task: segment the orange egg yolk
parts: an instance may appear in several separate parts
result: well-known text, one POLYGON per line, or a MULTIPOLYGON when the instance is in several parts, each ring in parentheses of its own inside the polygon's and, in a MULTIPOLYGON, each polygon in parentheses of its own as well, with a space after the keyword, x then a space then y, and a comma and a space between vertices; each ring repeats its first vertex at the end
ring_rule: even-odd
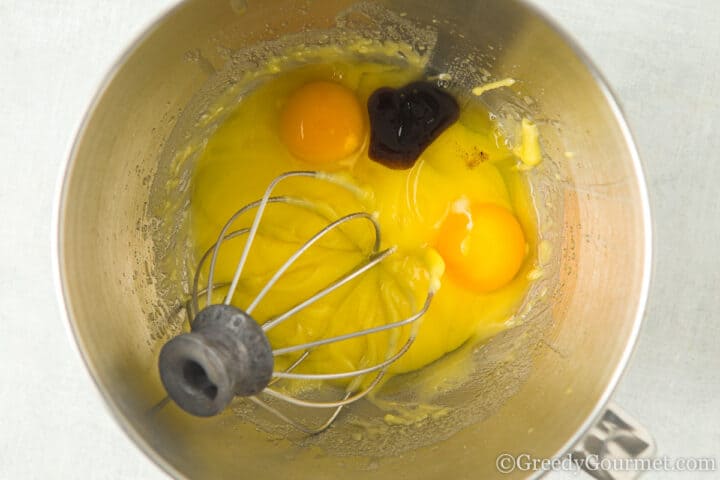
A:
POLYGON ((523 262, 526 252, 526 244, 523 230, 513 213, 498 205, 483 203, 468 205, 464 208, 456 208, 450 213, 441 226, 436 247, 446 263, 448 275, 469 289, 482 293, 494 291, 508 284, 517 274, 523 262))
POLYGON ((289 97, 281 113, 280 135, 284 144, 293 155, 306 162, 316 165, 325 165, 344 159, 358 150, 363 143, 366 129, 364 112, 354 93, 349 89, 337 83, 326 81, 315 81, 302 86, 289 97))

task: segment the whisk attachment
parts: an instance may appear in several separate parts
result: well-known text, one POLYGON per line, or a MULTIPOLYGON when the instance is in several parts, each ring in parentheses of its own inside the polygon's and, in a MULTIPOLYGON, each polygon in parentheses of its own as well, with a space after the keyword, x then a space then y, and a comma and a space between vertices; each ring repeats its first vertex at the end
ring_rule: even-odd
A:
POLYGON ((275 178, 269 185, 261 199, 245 206, 233 214, 222 229, 215 244, 202 256, 194 278, 191 298, 187 305, 188 314, 191 319, 191 332, 178 335, 163 346, 159 360, 160 377, 170 397, 181 408, 194 415, 211 416, 220 413, 237 397, 244 397, 306 434, 319 433, 330 426, 344 406, 363 398, 380 383, 390 365, 407 352, 415 338, 420 319, 429 308, 434 292, 432 282, 423 305, 415 312, 403 320, 287 347, 272 348, 267 336, 268 332, 301 311, 372 269, 396 252, 395 246, 381 250, 381 237, 379 223, 371 214, 361 211, 334 218, 316 202, 292 196, 272 196, 272 192, 281 181, 293 177, 306 177, 332 183, 363 199, 366 193, 337 175, 311 171, 286 172, 275 178), (373 246, 361 262, 313 294, 281 313, 260 321, 252 316, 258 305, 303 254, 333 230, 340 230, 348 222, 366 222, 374 234, 373 246), (265 210, 275 204, 291 205, 318 215, 328 223, 308 239, 280 266, 245 308, 241 309, 231 305, 260 226, 265 210), (319 347, 412 325, 408 338, 403 345, 391 347, 383 360, 374 365, 348 371, 322 374, 298 373, 294 371, 319 347), (333 401, 316 401, 285 393, 272 386, 280 380, 324 381, 349 379, 343 397, 333 401), (220 249, 224 242, 246 234, 247 238, 230 283, 215 283, 214 278, 220 249), (263 396, 298 407, 332 410, 325 422, 316 426, 308 426, 264 400, 263 396), (255 215, 249 227, 232 230, 233 224, 245 213, 255 209, 255 215), (275 370, 275 358, 290 354, 300 355, 283 371, 275 370), (200 272, 209 260, 207 288, 199 289, 200 272), (213 290, 227 288, 222 304, 212 304, 213 290), (206 307, 199 309, 199 300, 204 294, 206 307), (367 375, 374 375, 371 380, 365 381, 367 375))
POLYGON ((159 360, 159 367, 162 381, 172 399, 188 412, 198 416, 211 416, 222 412, 235 396, 248 396, 260 393, 268 384, 272 378, 274 359, 269 341, 257 322, 244 312, 234 306, 221 304, 208 306, 197 315, 192 325, 192 332, 172 338, 162 349, 159 360))

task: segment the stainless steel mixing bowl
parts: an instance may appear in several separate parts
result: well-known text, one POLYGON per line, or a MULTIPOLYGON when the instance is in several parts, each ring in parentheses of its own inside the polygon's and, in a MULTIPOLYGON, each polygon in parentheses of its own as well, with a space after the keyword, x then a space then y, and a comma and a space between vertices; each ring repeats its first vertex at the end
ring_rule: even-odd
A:
MULTIPOLYGON (((567 37, 535 10, 516 0, 380 0, 373 2, 437 33, 433 67, 460 71, 468 50, 492 79, 512 76, 538 119, 548 161, 555 165, 555 205, 551 205, 556 232, 557 277, 542 313, 551 321, 528 353, 531 365, 511 390, 503 389, 505 378, 517 377, 513 358, 485 362, 490 372, 478 388, 456 391, 456 404, 472 404, 494 395, 503 401, 468 424, 412 448, 385 455, 343 455, 269 436, 229 414, 212 419, 198 419, 173 411, 159 422, 147 409, 164 395, 156 372, 157 339, 162 337, 163 297, 162 281, 148 203, 163 171, 160 152, 176 149, 172 134, 200 91, 213 83, 222 88, 218 74, 235 50, 293 33, 327 28, 354 2, 322 0, 187 0, 164 15, 126 51, 99 91, 86 116, 68 160, 57 207, 57 273, 69 324, 88 369, 113 414, 135 443, 166 471, 179 478, 366 478, 521 478, 534 474, 520 469, 506 475, 497 471, 496 458, 504 452, 548 459, 568 451, 602 414, 631 353, 642 319, 650 275, 651 233, 647 195, 638 155, 619 108, 596 69, 567 37)), ((499 345, 524 345, 522 324, 499 345)))

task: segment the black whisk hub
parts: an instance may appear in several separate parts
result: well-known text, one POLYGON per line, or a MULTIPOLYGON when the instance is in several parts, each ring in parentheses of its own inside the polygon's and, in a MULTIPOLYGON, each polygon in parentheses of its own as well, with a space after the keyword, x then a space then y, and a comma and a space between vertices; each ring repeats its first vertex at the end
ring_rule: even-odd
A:
POLYGON ((162 347, 159 359, 160 377, 169 395, 178 406, 192 414, 200 416, 211 416, 220 413, 235 396, 250 396, 260 393, 268 384, 272 377, 274 362, 271 346, 263 330, 253 318, 243 311, 233 306, 220 304, 209 306, 199 312, 192 324, 192 331, 175 337, 162 347))

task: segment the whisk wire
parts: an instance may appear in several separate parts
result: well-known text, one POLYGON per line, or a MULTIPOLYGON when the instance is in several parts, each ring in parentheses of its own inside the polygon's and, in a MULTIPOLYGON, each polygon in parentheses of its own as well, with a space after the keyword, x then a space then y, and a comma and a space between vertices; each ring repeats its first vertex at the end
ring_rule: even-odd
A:
MULTIPOLYGON (((280 278, 294 263, 297 259, 322 238, 341 225, 356 219, 367 219, 373 225, 376 239, 379 238, 379 226, 373 217, 364 211, 347 215, 331 223, 323 228, 314 235, 292 254, 264 286, 251 303, 245 310, 250 315, 259 303, 267 294, 277 282, 280 278)), ((374 248, 378 246, 377 240, 374 248)))
POLYGON ((286 311, 268 320, 262 327, 264 331, 268 331, 281 323, 290 317, 319 300, 349 282, 356 278, 380 263, 391 254, 395 252, 395 248, 392 247, 370 256, 368 261, 354 268, 347 273, 303 301, 297 304, 286 311))
MULTIPOLYGON (((429 306, 433 294, 429 294, 423 308, 418 312, 405 320, 386 325, 352 333, 308 343, 283 349, 274 350, 273 354, 277 356, 299 350, 304 350, 308 351, 316 347, 347 340, 374 333, 385 331, 414 323, 425 314, 429 306)), ((398 352, 382 362, 373 366, 348 372, 329 374, 298 374, 287 372, 274 372, 273 377, 278 378, 312 380, 331 380, 349 378, 374 372, 383 369, 396 361, 408 350, 415 338, 414 332, 405 344, 398 352)))
POLYGON ((350 396, 346 395, 343 400, 332 402, 324 402, 305 400, 288 395, 271 388, 265 388, 262 392, 271 396, 297 406, 312 408, 333 408, 348 405, 364 397, 372 391, 380 382, 385 375, 385 371, 381 370, 375 377, 369 385, 359 392, 350 396))
MULTIPOLYGON (((252 402, 273 414, 277 417, 289 424, 298 430, 308 435, 315 435, 324 431, 334 422, 344 406, 344 405, 337 407, 324 423, 319 426, 314 428, 308 427, 294 420, 280 411, 255 396, 248 397, 252 402)), ((350 392, 347 392, 344 398, 346 399, 350 396, 350 392)))
MULTIPOLYGON (((312 408, 339 408, 359 400, 371 392, 380 382, 384 377, 388 367, 406 353, 413 344, 417 334, 417 322, 408 339, 396 353, 379 364, 358 370, 336 374, 292 374, 288 368, 283 372, 274 372, 273 377, 278 378, 308 380, 327 380, 351 378, 356 377, 356 380, 369 373, 378 372, 369 385, 359 392, 352 395, 346 394, 342 400, 333 402, 323 402, 300 399, 283 393, 268 387, 262 391, 275 398, 297 406, 312 408)), ((405 325, 415 322, 422 317, 429 307, 434 293, 429 292, 425 302, 421 310, 407 319, 397 323, 405 325)), ((361 335, 360 333, 351 337, 343 336, 343 340, 361 335)), ((310 353, 312 347, 308 347, 305 353, 310 353)), ((293 367, 297 366, 300 362, 296 362, 293 367)))
POLYGON ((433 294, 429 292, 421 310, 406 319, 396 322, 388 324, 357 331, 352 333, 332 337, 294 346, 277 349, 273 350, 273 355, 278 356, 297 351, 311 349, 320 346, 347 340, 362 336, 381 332, 411 324, 421 318, 426 312, 429 307, 433 294))
POLYGON ((316 178, 319 173, 312 171, 296 171, 282 174, 275 178, 268 186, 257 208, 257 210, 249 231, 248 236, 239 261, 233 278, 223 304, 229 305, 233 297, 253 243, 255 239, 259 225, 272 192, 279 183, 287 178, 303 176, 316 178))
MULTIPOLYGON (((262 200, 258 200, 244 206, 233 214, 223 227, 217 241, 205 251, 199 262, 198 266, 195 272, 193 283, 192 300, 195 313, 199 312, 198 297, 204 293, 207 294, 206 303, 210 305, 213 289, 220 285, 213 282, 220 244, 225 241, 233 239, 246 234, 250 231, 250 228, 244 228, 228 233, 227 232, 232 224, 243 214, 250 210, 259 206, 262 200), (212 252, 212 258, 208 273, 208 286, 200 292, 198 290, 200 277, 204 264, 212 252)), ((316 203, 301 198, 290 196, 278 196, 268 198, 268 204, 281 203, 300 207, 320 216, 327 221, 331 221, 327 216, 322 214, 316 203)), ((222 283, 222 287, 230 285, 230 283, 222 283)))

